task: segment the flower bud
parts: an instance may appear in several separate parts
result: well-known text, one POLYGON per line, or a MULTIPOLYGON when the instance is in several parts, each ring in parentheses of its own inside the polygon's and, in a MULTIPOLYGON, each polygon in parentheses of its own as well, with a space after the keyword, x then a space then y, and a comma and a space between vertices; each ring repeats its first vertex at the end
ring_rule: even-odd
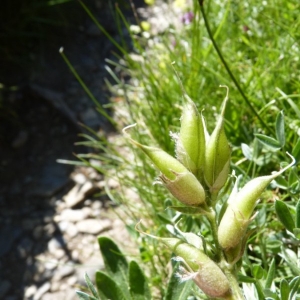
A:
POLYGON ((218 233, 218 239, 220 244, 223 249, 228 249, 233 248, 240 244, 244 236, 252 215, 254 209, 256 205, 257 201, 262 193, 271 181, 281 174, 295 163, 295 160, 293 159, 292 163, 287 166, 281 170, 271 175, 258 177, 250 181, 236 194, 234 198, 231 198, 230 202, 223 216, 219 226, 218 233))
MULTIPOLYGON (((195 176, 182 164, 176 159, 164 151, 158 148, 146 146, 141 144, 130 138, 131 142, 140 148, 151 160, 154 164, 162 173, 160 178, 164 184, 174 197, 175 197, 181 202, 186 205, 193 206, 199 206, 205 202, 205 192, 202 186, 195 176)), ((122 131, 126 133, 126 128, 122 131)))
POLYGON ((216 263, 212 260, 202 251, 189 244, 185 243, 180 240, 176 238, 159 238, 160 242, 161 241, 167 246, 178 256, 183 259, 188 268, 194 273, 191 277, 193 280, 202 291, 210 297, 220 297, 220 298, 228 296, 230 293, 230 286, 229 282, 227 278, 223 272, 216 263))
POLYGON ((176 151, 177 159, 189 170, 199 179, 202 179, 202 176, 205 158, 205 149, 206 145, 205 138, 204 122, 203 118, 199 113, 194 102, 186 95, 187 102, 184 106, 181 118, 181 124, 179 136, 176 142, 176 151))
POLYGON ((226 105, 228 98, 228 87, 227 90, 227 94, 223 104, 221 115, 213 132, 209 139, 206 149, 205 161, 204 172, 204 176, 206 183, 210 189, 211 193, 216 195, 226 182, 228 177, 230 166, 230 160, 231 150, 225 133, 224 126, 224 117, 226 105))

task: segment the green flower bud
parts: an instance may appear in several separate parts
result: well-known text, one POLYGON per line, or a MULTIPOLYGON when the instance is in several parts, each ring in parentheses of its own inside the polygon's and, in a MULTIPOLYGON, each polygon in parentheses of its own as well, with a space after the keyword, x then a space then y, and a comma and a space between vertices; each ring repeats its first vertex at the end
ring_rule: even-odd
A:
POLYGON ((198 178, 202 180, 202 176, 205 158, 205 150, 206 144, 205 137, 204 122, 203 118, 199 113, 194 102, 186 95, 187 102, 184 106, 181 118, 181 126, 179 136, 176 142, 176 151, 177 159, 198 178))
MULTIPOLYGON (((170 155, 166 152, 158 148, 146 146, 139 143, 129 137, 131 142, 140 148, 151 160, 156 167, 160 170, 161 174, 160 178, 164 184, 174 197, 175 197, 181 202, 186 205, 193 206, 199 206, 205 202, 205 192, 202 186, 195 176, 182 164, 176 159, 170 155)), ((123 131, 126 135, 127 126, 123 131)))
POLYGON ((193 280, 202 291, 210 297, 220 297, 220 298, 228 296, 231 292, 230 291, 230 286, 229 282, 227 278, 223 272, 216 263, 212 260, 202 251, 189 244, 185 243, 180 240, 176 238, 157 238, 161 241, 167 246, 178 256, 183 259, 185 263, 188 267, 193 273, 191 277, 193 280))
POLYGON ((218 239, 220 244, 223 249, 227 250, 235 247, 239 245, 242 241, 253 213, 253 211, 260 196, 265 189, 269 184, 274 179, 281 174, 295 163, 295 160, 293 159, 292 163, 287 166, 281 170, 271 175, 258 177, 250 181, 232 198, 223 216, 219 226, 218 233, 218 239))
POLYGON ((226 105, 228 98, 228 87, 227 90, 227 94, 223 104, 221 115, 213 132, 208 141, 206 149, 205 161, 204 172, 204 176, 206 183, 210 189, 210 192, 215 195, 219 192, 222 187, 223 187, 227 180, 230 168, 230 160, 231 150, 225 133, 224 126, 224 117, 226 105))

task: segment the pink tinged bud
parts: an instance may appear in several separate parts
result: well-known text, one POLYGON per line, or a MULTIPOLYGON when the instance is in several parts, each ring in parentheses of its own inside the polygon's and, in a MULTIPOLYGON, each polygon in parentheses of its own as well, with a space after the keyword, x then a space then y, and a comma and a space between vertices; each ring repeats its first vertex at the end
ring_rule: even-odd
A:
POLYGON ((250 181, 236 194, 234 198, 231 198, 230 202, 223 216, 219 226, 218 233, 218 237, 220 245, 224 249, 229 249, 239 245, 242 241, 246 231, 255 207, 258 200, 260 196, 265 189, 270 183, 274 179, 281 174, 295 163, 295 160, 293 159, 292 163, 287 166, 278 172, 268 176, 263 176, 255 178, 250 181))
POLYGON ((206 144, 205 139, 205 129, 204 121, 202 117, 199 113, 194 103, 191 99, 186 96, 187 103, 184 106, 181 118, 181 126, 178 140, 176 144, 176 149, 177 159, 198 178, 201 177, 203 170, 205 158, 205 148, 206 144))
MULTIPOLYGON (((176 159, 164 151, 158 148, 153 147, 149 147, 141 144, 130 138, 131 142, 140 148, 151 160, 156 167, 160 170, 162 174, 160 177, 162 181, 169 190, 174 197, 175 197, 185 205, 196 206, 203 204, 205 201, 205 194, 204 190, 202 186, 194 175, 190 173, 188 169, 176 159)), ((122 131, 126 133, 126 128, 122 131)))
POLYGON ((191 277, 200 289, 206 294, 211 297, 224 297, 230 293, 230 285, 228 279, 218 265, 213 261, 202 251, 189 244, 185 243, 178 239, 174 238, 162 238, 158 240, 160 240, 174 252, 178 256, 183 259, 185 263, 194 274, 191 277))
POLYGON ((176 180, 170 180, 163 175, 160 177, 162 181, 170 192, 175 197, 181 202, 186 205, 191 206, 199 206, 205 202, 205 192, 202 186, 195 176, 191 173, 187 171, 188 172, 182 173, 176 173, 176 180))
POLYGON ((227 180, 230 168, 230 160, 231 150, 225 133, 224 126, 224 119, 225 109, 228 98, 228 90, 227 95, 224 101, 222 110, 221 115, 214 130, 207 143, 205 159, 204 176, 206 182, 212 194, 217 194, 222 187, 223 187, 227 180))

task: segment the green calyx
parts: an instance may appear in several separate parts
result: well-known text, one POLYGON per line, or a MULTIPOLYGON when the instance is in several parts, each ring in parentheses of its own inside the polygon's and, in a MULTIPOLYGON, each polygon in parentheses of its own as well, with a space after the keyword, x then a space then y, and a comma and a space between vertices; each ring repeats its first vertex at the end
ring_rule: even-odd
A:
POLYGON ((205 160, 204 171, 204 175, 205 181, 209 188, 212 194, 217 194, 227 181, 228 176, 230 168, 230 162, 231 150, 225 133, 224 124, 224 118, 225 110, 228 99, 228 87, 227 90, 227 94, 223 104, 221 115, 213 132, 208 141, 206 148, 205 160))
POLYGON ((198 249, 191 245, 183 242, 179 239, 175 238, 157 238, 167 246, 178 256, 184 260, 185 264, 196 274, 193 276, 193 280, 202 291, 207 295, 211 297, 217 297, 221 298, 226 297, 230 294, 230 285, 228 279, 218 265, 206 255, 203 251, 198 249))
MULTIPOLYGON (((193 174, 181 163, 176 159, 164 151, 158 148, 146 146, 141 144, 129 137, 130 141, 141 149, 151 160, 156 167, 160 170, 161 174, 160 178, 163 183, 171 193, 177 199, 184 204, 190 206, 197 206, 201 205, 205 203, 205 192, 201 184, 193 174)), ((127 126, 123 131, 126 135, 127 126)))
POLYGON ((205 140, 205 127, 203 117, 199 113, 194 103, 191 99, 186 96, 187 100, 182 112, 181 121, 181 125, 180 129, 179 136, 176 142, 176 151, 177 159, 195 175, 198 179, 202 179, 202 175, 203 171, 205 156, 206 141, 205 140))
POLYGON ((223 216, 219 226, 218 233, 218 239, 220 244, 223 249, 230 249, 235 247, 240 244, 246 232, 248 225, 251 220, 252 215, 257 202, 262 193, 269 184, 273 180, 280 175, 294 164, 296 160, 292 159, 294 160, 287 166, 281 170, 271 175, 258 177, 250 181, 231 199, 229 204, 223 216))

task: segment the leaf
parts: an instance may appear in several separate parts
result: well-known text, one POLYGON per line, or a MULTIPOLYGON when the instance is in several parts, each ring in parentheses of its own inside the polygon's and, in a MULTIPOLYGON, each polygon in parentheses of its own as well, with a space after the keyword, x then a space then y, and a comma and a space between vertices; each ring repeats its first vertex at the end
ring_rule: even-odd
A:
POLYGON ((246 144, 242 143, 241 145, 241 149, 244 156, 250 161, 254 160, 253 159, 253 150, 246 144))
POLYGON ((288 282, 284 279, 282 279, 280 285, 280 292, 281 298, 279 299, 284 300, 289 300, 290 287, 289 286, 288 282))
POLYGON ((285 133, 284 116, 283 111, 280 111, 278 115, 277 114, 276 123, 276 127, 275 125, 276 132, 276 136, 278 141, 282 148, 285 144, 285 133))
POLYGON ((284 258, 284 259, 288 265, 290 269, 293 273, 294 275, 299 276, 300 274, 300 270, 297 266, 298 260, 297 255, 290 249, 286 248, 282 246, 281 248, 281 252, 279 255, 284 258))
POLYGON ((253 277, 257 279, 258 280, 262 279, 264 276, 265 271, 264 270, 260 265, 254 265, 252 271, 253 277))
POLYGON ((143 272, 136 261, 131 261, 129 265, 129 285, 130 293, 132 297, 133 300, 144 300, 151 299, 151 293, 148 284, 147 280, 143 272))
POLYGON ((290 289, 290 298, 291 300, 294 299, 293 297, 296 292, 298 295, 298 290, 300 282, 300 277, 298 276, 294 278, 290 281, 289 285, 290 289))
POLYGON ((279 176, 275 179, 276 185, 276 186, 282 189, 287 190, 289 186, 288 183, 287 179, 286 181, 285 178, 283 176, 279 176))
POLYGON ((289 174, 288 183, 289 191, 291 194, 295 194, 299 193, 300 189, 300 181, 298 175, 298 171, 296 167, 292 167, 290 170, 289 174))
POLYGON ((97 300, 101 298, 96 298, 85 293, 81 291, 76 291, 76 293, 79 299, 82 300, 97 300))
POLYGON ((103 258, 106 270, 113 280, 118 283, 128 298, 130 297, 128 286, 128 264, 123 254, 118 247, 110 238, 106 237, 98 237, 98 241, 103 258))
POLYGON ((272 283, 275 277, 275 259, 273 258, 269 269, 267 275, 265 283, 265 289, 270 289, 272 285, 272 283))
POLYGON ((293 233, 293 230, 295 226, 295 223, 293 218, 287 205, 283 201, 277 200, 276 199, 275 206, 276 214, 281 222, 287 230, 293 233))
POLYGON ((98 299, 99 297, 98 293, 97 293, 96 289, 90 279, 87 273, 85 273, 85 281, 89 289, 93 295, 94 297, 98 299))
POLYGON ((106 274, 100 271, 96 272, 96 285, 100 296, 106 300, 127 300, 132 299, 123 293, 123 289, 122 289, 117 285, 116 281, 106 274))
POLYGON ((299 199, 296 205, 296 228, 300 228, 300 199, 299 199))
POLYGON ((292 151, 292 155, 295 159, 298 165, 300 158, 300 137, 297 141, 297 142, 295 146, 292 151))
POLYGON ((280 143, 275 139, 262 134, 255 134, 255 136, 258 140, 261 143, 268 148, 273 151, 276 151, 280 149, 281 147, 280 143))
POLYGON ((186 281, 182 282, 178 276, 179 268, 180 264, 176 264, 170 279, 168 283, 167 290, 164 300, 186 300, 190 294, 193 281, 191 280, 186 281))

